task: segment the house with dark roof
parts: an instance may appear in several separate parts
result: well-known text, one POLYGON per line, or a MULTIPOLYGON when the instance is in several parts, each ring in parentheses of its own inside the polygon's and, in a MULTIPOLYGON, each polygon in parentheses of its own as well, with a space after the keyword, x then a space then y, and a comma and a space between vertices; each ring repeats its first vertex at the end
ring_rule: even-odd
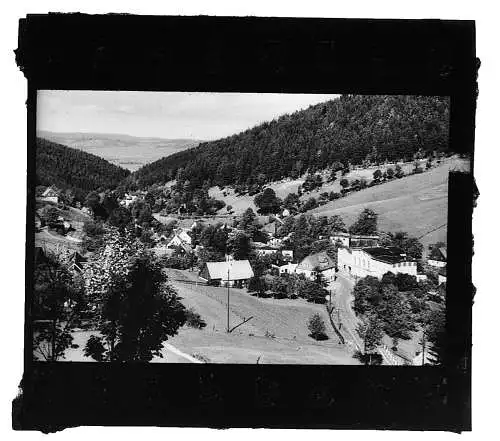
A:
POLYGON ((39 198, 36 198, 40 201, 45 202, 52 202, 57 204, 59 200, 59 195, 57 191, 51 187, 48 187, 39 198))
POLYGON ((206 262, 201 269, 199 275, 200 279, 204 280, 211 284, 216 284, 222 286, 228 286, 242 287, 247 285, 249 279, 254 276, 253 270, 248 260, 238 260, 226 259, 226 261, 220 262, 206 262))
POLYGON ((402 273, 417 276, 417 262, 409 258, 402 249, 395 247, 379 247, 357 248, 348 248, 338 247, 338 269, 352 276, 362 278, 362 277, 371 276, 381 279, 385 273, 390 272, 395 274, 402 273))
POLYGON ((304 274, 305 277, 311 280, 315 280, 316 277, 320 272, 327 281, 331 281, 335 279, 335 274, 336 270, 334 261, 325 251, 309 255, 300 262, 295 269, 295 274, 304 274))
POLYGON ((441 247, 433 249, 430 257, 427 261, 427 263, 431 266, 438 268, 442 268, 446 266, 447 256, 447 251, 446 247, 441 247))

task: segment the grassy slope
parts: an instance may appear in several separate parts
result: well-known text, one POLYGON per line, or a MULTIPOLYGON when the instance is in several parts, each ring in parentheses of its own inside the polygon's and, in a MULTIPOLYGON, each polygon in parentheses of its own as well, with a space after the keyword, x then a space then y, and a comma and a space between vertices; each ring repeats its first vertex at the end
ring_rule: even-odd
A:
POLYGON ((320 207, 311 211, 312 214, 321 215, 341 215, 347 224, 351 224, 365 207, 371 208, 379 214, 379 231, 406 231, 411 236, 418 237, 437 227, 444 226, 433 232, 422 237, 421 242, 425 245, 441 240, 446 241, 447 206, 448 188, 448 174, 450 170, 461 169, 467 169, 468 165, 462 160, 454 158, 444 162, 439 166, 419 175, 413 175, 378 186, 366 189, 320 207))
MULTIPOLYGON (((80 210, 69 206, 67 209, 58 208, 60 215, 66 220, 70 222, 75 230, 69 233, 68 236, 63 236, 54 231, 49 232, 45 229, 35 233, 35 245, 53 250, 57 250, 59 247, 80 250, 81 246, 81 240, 83 237, 83 223, 92 219, 91 217, 80 210)), ((57 207, 57 205, 49 202, 37 202, 36 207, 38 210, 47 205, 51 205, 57 207)))
MULTIPOLYGON (((179 293, 185 306, 194 308, 208 324, 204 330, 184 328, 168 342, 185 352, 202 354, 213 362, 244 363, 256 363, 257 358, 261 355, 261 363, 357 364, 346 349, 339 344, 337 339, 329 328, 327 316, 324 307, 301 301, 258 299, 249 295, 244 289, 230 289, 230 326, 238 324, 246 317, 255 317, 229 335, 225 332, 227 316, 227 290, 223 288, 191 285, 172 281, 179 293), (324 342, 317 342, 308 336, 307 321, 314 312, 319 312, 325 320, 330 339, 324 342), (265 337, 266 331, 277 336, 273 339, 265 337)), ((167 269, 172 279, 183 278, 197 280, 196 274, 183 271, 167 269)))

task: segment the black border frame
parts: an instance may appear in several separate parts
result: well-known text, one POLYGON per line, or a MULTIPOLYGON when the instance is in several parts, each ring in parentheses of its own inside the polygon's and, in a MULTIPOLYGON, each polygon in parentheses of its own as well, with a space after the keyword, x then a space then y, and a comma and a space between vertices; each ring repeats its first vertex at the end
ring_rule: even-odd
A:
POLYGON ((150 364, 46 363, 32 361, 30 311, 34 241, 32 222, 34 206, 36 91, 40 89, 210 91, 443 95, 451 97, 450 147, 457 152, 473 156, 478 63, 475 54, 475 26, 473 21, 407 20, 380 20, 242 17, 172 17, 116 15, 53 14, 28 16, 21 20, 16 61, 28 80, 28 179, 26 247, 25 369, 21 385, 23 393, 13 401, 13 424, 15 429, 53 431, 76 425, 151 425, 166 426, 443 430, 470 430, 471 314, 473 287, 471 282, 473 174, 455 173, 450 174, 448 238, 447 329, 451 338, 446 361, 443 367, 288 366, 266 365, 167 365, 150 364))

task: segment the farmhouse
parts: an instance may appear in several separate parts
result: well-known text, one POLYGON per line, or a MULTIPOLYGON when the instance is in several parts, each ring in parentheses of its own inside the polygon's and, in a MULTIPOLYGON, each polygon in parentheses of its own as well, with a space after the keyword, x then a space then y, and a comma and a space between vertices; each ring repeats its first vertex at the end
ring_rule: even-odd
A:
POLYGON ((324 276, 327 281, 332 281, 335 277, 335 263, 331 257, 324 251, 318 253, 312 254, 303 259, 297 266, 294 273, 300 274, 304 274, 307 279, 314 280, 319 272, 324 276))
POLYGON ((427 263, 431 266, 439 268, 442 268, 446 266, 447 256, 447 251, 446 247, 442 247, 435 249, 435 250, 432 255, 432 258, 427 259, 427 263))
POLYGON ((171 239, 167 244, 167 247, 172 248, 174 248, 183 244, 191 245, 192 241, 191 237, 188 233, 189 229, 178 228, 174 233, 173 237, 171 239))
POLYGON ((48 187, 43 193, 39 200, 45 202, 52 202, 57 204, 59 201, 59 196, 58 192, 51 187, 48 187))
POLYGON ((347 273, 356 277, 361 277, 372 276, 381 279, 386 272, 401 273, 417 276, 417 263, 407 258, 406 254, 400 248, 394 247, 373 247, 369 248, 338 248, 338 268, 347 273))
POLYGON ((250 278, 254 276, 254 273, 248 260, 234 260, 228 259, 223 262, 206 262, 203 266, 199 274, 200 278, 212 284, 215 284, 223 286, 232 286, 241 287, 245 286, 250 278))
POLYGON ((289 262, 285 265, 278 267, 280 276, 281 275, 284 274, 290 274, 295 273, 295 271, 297 267, 298 264, 294 264, 289 262))

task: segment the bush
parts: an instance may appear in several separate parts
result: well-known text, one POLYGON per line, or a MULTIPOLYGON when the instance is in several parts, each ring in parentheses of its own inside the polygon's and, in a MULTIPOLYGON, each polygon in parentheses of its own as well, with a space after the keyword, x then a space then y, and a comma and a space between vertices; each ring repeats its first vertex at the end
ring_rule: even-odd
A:
POLYGON ((192 328, 201 329, 205 327, 206 326, 206 322, 202 319, 200 315, 197 313, 191 308, 187 310, 185 314, 186 318, 186 322, 187 326, 192 328))
POLYGON ((287 296, 286 292, 272 292, 272 294, 273 298, 278 299, 282 299, 287 298, 287 296))
POLYGON ((326 329, 325 324, 319 313, 317 313, 310 317, 307 327, 310 332, 310 336, 316 340, 325 340, 329 338, 326 334, 326 329))

